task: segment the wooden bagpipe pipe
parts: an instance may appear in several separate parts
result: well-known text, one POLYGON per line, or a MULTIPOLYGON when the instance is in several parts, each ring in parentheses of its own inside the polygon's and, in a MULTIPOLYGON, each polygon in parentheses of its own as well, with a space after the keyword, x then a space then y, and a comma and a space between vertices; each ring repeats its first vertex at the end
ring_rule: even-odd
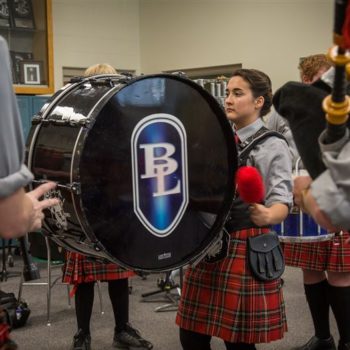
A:
POLYGON ((348 118, 350 110, 349 86, 348 81, 350 74, 350 0, 335 0, 334 30, 333 41, 334 46, 329 49, 328 57, 334 66, 334 77, 331 82, 319 80, 310 85, 294 82, 289 82, 276 91, 273 101, 276 111, 288 121, 299 153, 304 165, 311 177, 315 178, 326 169, 322 160, 322 156, 318 141, 320 134, 325 130, 323 137, 323 143, 330 144, 340 140, 345 134, 346 130, 350 125, 348 118))

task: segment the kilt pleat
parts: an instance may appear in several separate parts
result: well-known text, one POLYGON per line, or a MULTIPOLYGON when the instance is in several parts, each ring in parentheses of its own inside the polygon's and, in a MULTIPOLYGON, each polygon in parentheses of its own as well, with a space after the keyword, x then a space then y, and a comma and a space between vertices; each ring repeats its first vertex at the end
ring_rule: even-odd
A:
POLYGON ((112 263, 103 263, 96 261, 94 261, 87 257, 78 253, 68 252, 66 256, 66 260, 65 264, 63 268, 63 275, 62 279, 63 283, 66 283, 75 285, 81 283, 91 282, 99 280, 100 281, 104 281, 127 278, 132 276, 135 274, 133 272, 125 269, 116 264, 112 263))
POLYGON ((287 327, 282 289, 281 279, 267 282, 258 281, 252 275, 246 259, 246 237, 259 234, 259 229, 249 229, 235 232, 231 234, 229 254, 226 258, 216 263, 200 262, 197 266, 187 268, 176 322, 181 328, 200 333, 218 337, 229 342, 264 343, 282 338, 287 327))
POLYGON ((336 235, 330 240, 319 242, 296 243, 288 242, 283 242, 282 246, 285 258, 286 265, 311 270, 319 271, 342 272, 350 272, 350 243, 346 243, 346 239, 350 239, 350 235, 347 231, 340 235, 336 235))

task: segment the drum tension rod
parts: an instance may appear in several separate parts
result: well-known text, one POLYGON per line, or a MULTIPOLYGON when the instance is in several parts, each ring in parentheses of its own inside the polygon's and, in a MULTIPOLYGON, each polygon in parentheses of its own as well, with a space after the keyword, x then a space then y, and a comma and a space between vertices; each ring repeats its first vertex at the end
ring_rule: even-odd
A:
MULTIPOLYGON (((56 188, 62 188, 74 193, 78 195, 81 194, 81 188, 80 183, 74 182, 72 184, 68 184, 66 185, 58 183, 57 182, 56 188)), ((48 180, 33 180, 32 183, 39 185, 43 184, 48 182, 48 180)))
POLYGON ((81 188, 80 183, 74 182, 73 183, 66 185, 61 184, 57 184, 57 188, 63 188, 68 190, 69 191, 73 192, 73 193, 78 195, 81 194, 81 188))

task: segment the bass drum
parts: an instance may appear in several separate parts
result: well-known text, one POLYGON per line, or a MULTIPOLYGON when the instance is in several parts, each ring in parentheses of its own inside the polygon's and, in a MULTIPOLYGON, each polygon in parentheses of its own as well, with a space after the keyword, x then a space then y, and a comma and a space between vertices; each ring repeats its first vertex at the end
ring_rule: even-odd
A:
POLYGON ((76 80, 57 92, 34 118, 27 144, 27 163, 35 178, 34 185, 49 180, 57 182, 58 186, 48 196, 61 198, 60 204, 46 212, 44 222, 45 231, 58 244, 68 249, 100 259, 106 259, 127 268, 148 271, 163 271, 177 268, 202 257, 206 250, 215 242, 227 216, 232 201, 234 189, 234 177, 237 167, 237 155, 232 129, 221 107, 209 93, 192 81, 176 75, 160 74, 133 78, 116 75, 100 75, 76 80))

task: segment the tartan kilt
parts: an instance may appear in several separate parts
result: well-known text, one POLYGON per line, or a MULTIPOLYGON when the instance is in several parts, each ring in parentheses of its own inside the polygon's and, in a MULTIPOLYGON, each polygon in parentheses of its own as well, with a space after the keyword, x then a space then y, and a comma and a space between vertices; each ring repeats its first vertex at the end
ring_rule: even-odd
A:
POLYGON ((77 284, 96 281, 104 281, 127 278, 133 276, 134 272, 125 269, 113 263, 104 263, 93 261, 89 258, 84 255, 78 253, 68 252, 67 251, 65 264, 63 268, 63 273, 62 282, 75 285, 77 284))
POLYGON ((281 244, 284 254, 286 265, 309 270, 319 271, 342 272, 350 272, 350 243, 345 243, 345 240, 350 238, 349 232, 343 232, 343 235, 336 235, 330 240, 319 242, 296 243, 288 242, 284 242, 281 244))
POLYGON ((265 343, 282 338, 287 327, 281 279, 267 282, 258 281, 252 275, 246 257, 246 249, 247 237, 258 235, 260 230, 265 233, 270 229, 246 229, 231 233, 229 253, 227 257, 217 263, 207 263, 203 261, 194 267, 189 267, 185 275, 176 322, 181 328, 203 334, 218 337, 228 342, 265 343))

